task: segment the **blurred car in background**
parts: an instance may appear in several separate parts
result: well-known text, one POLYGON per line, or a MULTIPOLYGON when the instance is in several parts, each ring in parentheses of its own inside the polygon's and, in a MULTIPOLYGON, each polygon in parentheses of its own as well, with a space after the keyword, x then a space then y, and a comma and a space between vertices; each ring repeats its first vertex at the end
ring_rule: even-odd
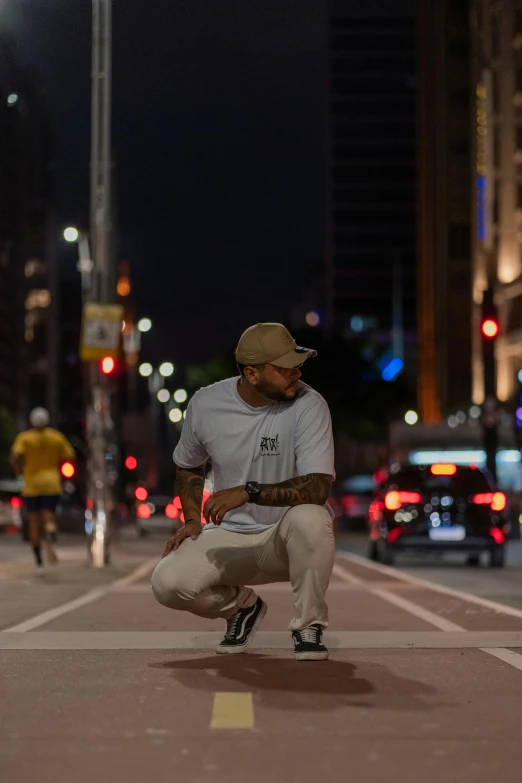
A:
POLYGON ((365 530, 366 522, 370 505, 375 491, 385 477, 384 472, 378 472, 374 474, 363 474, 350 476, 342 481, 338 487, 337 492, 339 496, 336 513, 341 524, 341 528, 348 531, 365 530))
MULTIPOLYGON (((136 503, 136 526, 139 537, 145 537, 154 532, 160 532, 172 536, 185 521, 179 496, 172 497, 164 495, 149 495, 147 489, 142 486, 138 486, 135 491, 136 503)), ((206 479, 203 494, 203 506, 213 491, 212 479, 206 479)), ((206 523, 202 515, 201 516, 202 525, 206 523)))
POLYGON ((145 537, 153 533, 163 533, 169 537, 175 533, 181 524, 180 519, 181 509, 176 506, 172 497, 157 495, 146 496, 136 507, 136 526, 139 537, 145 537))
POLYGON ((22 526, 23 506, 23 501, 20 494, 20 486, 17 480, 11 479, 0 480, 0 533, 12 533, 21 530, 22 526))
POLYGON ((487 553, 489 565, 493 567, 503 567, 505 562, 505 540, 509 530, 505 494, 497 490, 489 476, 475 466, 462 466, 449 463, 438 463, 426 466, 396 466, 374 496, 368 512, 369 538, 369 558, 391 565, 397 553, 404 552, 461 552, 467 554, 468 565, 479 565, 481 553, 487 553))
MULTIPOLYGON (((26 513, 19 483, 14 479, 0 480, 0 533, 17 533, 26 534, 26 513)), ((85 509, 74 485, 70 482, 64 482, 64 491, 57 508, 58 532, 83 534, 85 525, 85 509)))

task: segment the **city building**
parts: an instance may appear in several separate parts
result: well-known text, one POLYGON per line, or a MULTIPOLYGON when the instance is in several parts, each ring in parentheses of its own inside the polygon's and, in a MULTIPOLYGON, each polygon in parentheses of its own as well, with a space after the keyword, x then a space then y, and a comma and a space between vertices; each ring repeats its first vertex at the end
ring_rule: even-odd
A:
POLYGON ((472 58, 470 27, 470 0, 424 0, 418 3, 417 30, 417 177, 418 273, 418 371, 419 409, 423 422, 434 423, 461 407, 469 406, 471 395, 471 372, 472 312, 470 295, 472 284, 472 210, 473 190, 470 178, 473 145, 470 141, 470 129, 475 109, 471 82, 472 58))
POLYGON ((473 0, 471 12, 471 28, 474 54, 471 92, 474 104, 471 138, 473 155, 471 176, 474 194, 473 203, 473 400, 480 404, 484 398, 484 376, 480 340, 481 306, 485 290, 492 290, 498 310, 500 333, 496 341, 496 386, 498 399, 503 402, 514 399, 518 385, 517 375, 522 367, 522 3, 518 0, 473 0))
POLYGON ((57 412, 56 364, 58 351, 57 306, 51 214, 49 204, 48 159, 48 137, 43 92, 35 75, 20 65, 10 41, 0 40, 0 405, 16 416, 19 426, 25 425, 27 412, 34 404, 47 405, 55 417, 57 412))
POLYGON ((331 0, 329 7, 328 34, 330 97, 328 113, 328 158, 325 322, 329 330, 345 332, 354 324, 367 323, 380 330, 398 331, 415 329, 416 230, 415 223, 415 36, 413 3, 403 2, 388 4, 373 2, 354 4, 344 0, 331 0))

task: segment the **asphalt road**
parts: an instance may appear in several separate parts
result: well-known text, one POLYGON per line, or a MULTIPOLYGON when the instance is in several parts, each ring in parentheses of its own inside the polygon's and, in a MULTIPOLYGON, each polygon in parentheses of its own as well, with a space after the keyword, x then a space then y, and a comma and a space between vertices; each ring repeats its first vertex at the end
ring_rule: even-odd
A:
POLYGON ((1 580, 4 563, 0 563, 0 779, 14 783, 85 783, 110 781, 264 782, 304 783, 352 780, 356 783, 487 782, 519 783, 522 764, 519 718, 522 695, 522 610, 515 606, 522 594, 522 570, 515 553, 505 572, 428 562, 420 565, 405 560, 394 570, 370 564, 353 551, 365 547, 361 539, 342 540, 329 592, 331 622, 325 639, 333 654, 328 662, 295 663, 287 625, 293 613, 290 586, 281 584, 258 588, 270 608, 251 652, 240 656, 215 656, 213 646, 221 637, 224 624, 166 610, 155 602, 149 588, 150 573, 164 542, 159 538, 146 541, 120 541, 111 568, 99 573, 87 567, 80 547, 44 578, 36 578, 24 567, 1 580))

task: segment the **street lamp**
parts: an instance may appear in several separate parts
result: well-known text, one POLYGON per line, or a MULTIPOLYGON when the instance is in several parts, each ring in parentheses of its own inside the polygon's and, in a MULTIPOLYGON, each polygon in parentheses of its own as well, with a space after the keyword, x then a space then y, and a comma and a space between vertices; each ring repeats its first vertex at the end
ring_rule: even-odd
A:
POLYGON ((142 363, 139 367, 139 372, 142 377, 147 377, 151 376, 153 372, 153 368, 151 364, 149 363, 142 363))
POLYGON ((174 365, 170 362, 165 362, 160 365, 159 370, 160 375, 164 377, 169 377, 173 375, 174 371, 174 365))
POLYGON ((152 321, 148 318, 141 318, 138 322, 137 326, 138 330, 142 333, 149 332, 152 327, 152 321))
POLYGON ((170 394, 168 390, 164 388, 161 388, 157 393, 157 398, 159 402, 164 403, 168 402, 169 398, 170 398, 170 394))
POLYGON ((78 241, 79 237, 79 231, 74 227, 69 227, 64 230, 63 235, 65 240, 70 243, 74 243, 78 241))
POLYGON ((417 412, 413 410, 408 410, 410 411, 407 411, 404 417, 405 422, 409 425, 413 426, 417 423, 419 418, 417 412))
POLYGON ((172 408, 169 413, 169 418, 171 422, 176 423, 180 422, 182 420, 183 416, 183 415, 182 411, 178 408, 172 408))
POLYGON ((184 389, 179 389, 174 392, 174 393, 173 397, 174 401, 180 404, 181 404, 187 401, 188 395, 187 391, 184 389))

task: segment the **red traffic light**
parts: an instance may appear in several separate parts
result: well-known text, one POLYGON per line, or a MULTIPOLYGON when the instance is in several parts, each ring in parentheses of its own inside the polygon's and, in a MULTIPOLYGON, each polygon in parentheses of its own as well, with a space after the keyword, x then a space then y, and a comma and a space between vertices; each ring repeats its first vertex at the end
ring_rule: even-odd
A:
POLYGON ((499 331, 499 326, 497 321, 492 318, 487 318, 482 322, 481 329, 483 336, 489 339, 493 339, 498 335, 499 331))
POLYGON ((75 467, 71 462, 66 462, 62 464, 61 469, 62 476, 67 479, 73 478, 76 472, 75 467))
POLYGON ((148 492, 146 488, 141 486, 136 488, 135 492, 135 496, 137 500, 141 501, 145 501, 148 497, 148 492))
POLYGON ((113 357, 107 356, 102 359, 100 363, 101 370, 103 374, 108 375, 112 374, 116 367, 116 363, 113 357))
POLYGON ((125 460, 125 466, 128 470, 132 471, 136 469, 137 465, 137 459, 133 456, 128 456, 125 460))

